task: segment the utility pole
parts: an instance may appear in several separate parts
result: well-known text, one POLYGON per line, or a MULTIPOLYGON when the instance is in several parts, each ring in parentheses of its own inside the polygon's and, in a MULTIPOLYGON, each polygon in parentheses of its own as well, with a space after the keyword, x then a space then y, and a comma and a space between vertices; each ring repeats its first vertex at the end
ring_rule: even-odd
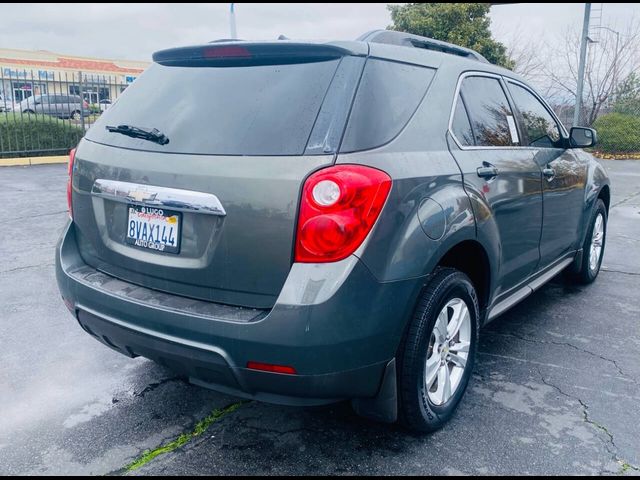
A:
POLYGON ((236 23, 235 16, 235 12, 234 3, 230 3, 230 37, 233 39, 237 39, 236 23))
POLYGON ((590 16, 591 10, 591 3, 585 3, 583 26, 581 41, 580 55, 578 73, 576 97, 574 111, 573 126, 578 126, 580 122, 581 118, 583 94, 586 53, 588 41, 590 16))

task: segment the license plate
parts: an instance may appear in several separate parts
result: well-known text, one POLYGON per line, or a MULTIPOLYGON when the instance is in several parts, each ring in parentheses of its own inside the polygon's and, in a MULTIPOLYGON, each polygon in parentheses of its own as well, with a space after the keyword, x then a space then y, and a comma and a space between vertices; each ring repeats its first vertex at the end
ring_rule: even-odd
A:
POLYGON ((160 208, 133 205, 128 207, 128 216, 126 240, 127 243, 140 248, 167 253, 179 253, 180 241, 181 215, 179 212, 175 212, 160 208))

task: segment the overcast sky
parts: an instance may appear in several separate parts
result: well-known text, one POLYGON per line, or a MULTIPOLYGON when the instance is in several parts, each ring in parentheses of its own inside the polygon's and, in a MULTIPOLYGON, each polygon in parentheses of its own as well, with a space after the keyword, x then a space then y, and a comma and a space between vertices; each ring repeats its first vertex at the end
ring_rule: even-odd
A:
MULTIPOLYGON (((51 50, 60 53, 121 59, 148 60, 153 52, 163 48, 204 42, 229 35, 229 3, 221 4, 0 4, 0 46, 6 48, 51 50)), ((352 39, 369 30, 384 28, 391 23, 386 4, 261 4, 238 3, 236 7, 238 36, 245 39, 274 39, 281 34, 298 39, 352 39)), ((517 33, 523 41, 560 35, 569 24, 581 25, 584 4, 540 4, 523 3, 492 7, 492 30, 497 38, 507 43, 512 42, 517 33)), ((622 28, 633 16, 640 22, 640 4, 603 4, 602 24, 622 28)))

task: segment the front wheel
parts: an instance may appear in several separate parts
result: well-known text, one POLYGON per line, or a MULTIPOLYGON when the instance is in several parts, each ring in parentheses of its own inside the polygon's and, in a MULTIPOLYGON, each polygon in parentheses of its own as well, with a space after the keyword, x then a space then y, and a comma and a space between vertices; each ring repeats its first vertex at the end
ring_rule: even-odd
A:
POLYGON ((73 111, 71 115, 71 119, 77 121, 81 119, 81 112, 77 111, 73 111))
POLYGON ((569 279, 577 283, 586 285, 593 282, 598 275, 601 267, 604 251, 606 239, 607 215, 606 206, 602 200, 598 198, 591 216, 585 240, 583 244, 583 251, 580 264, 575 266, 573 271, 569 271, 569 279))
POLYGON ((398 409, 401 423, 411 430, 429 432, 439 429, 452 417, 465 392, 473 369, 477 347, 479 327, 479 310, 477 296, 473 285, 465 274, 450 268, 441 268, 436 271, 430 282, 421 295, 413 317, 403 339, 398 356, 398 409))

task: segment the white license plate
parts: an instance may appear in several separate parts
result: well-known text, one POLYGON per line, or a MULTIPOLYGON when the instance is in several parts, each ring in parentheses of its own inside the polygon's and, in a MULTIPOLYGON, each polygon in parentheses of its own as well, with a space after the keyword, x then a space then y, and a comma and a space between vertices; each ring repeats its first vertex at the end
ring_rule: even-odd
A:
POLYGON ((179 253, 180 241, 181 215, 179 212, 169 211, 161 208, 142 206, 132 206, 128 206, 128 218, 126 232, 126 242, 134 246, 155 251, 167 253, 179 253))

